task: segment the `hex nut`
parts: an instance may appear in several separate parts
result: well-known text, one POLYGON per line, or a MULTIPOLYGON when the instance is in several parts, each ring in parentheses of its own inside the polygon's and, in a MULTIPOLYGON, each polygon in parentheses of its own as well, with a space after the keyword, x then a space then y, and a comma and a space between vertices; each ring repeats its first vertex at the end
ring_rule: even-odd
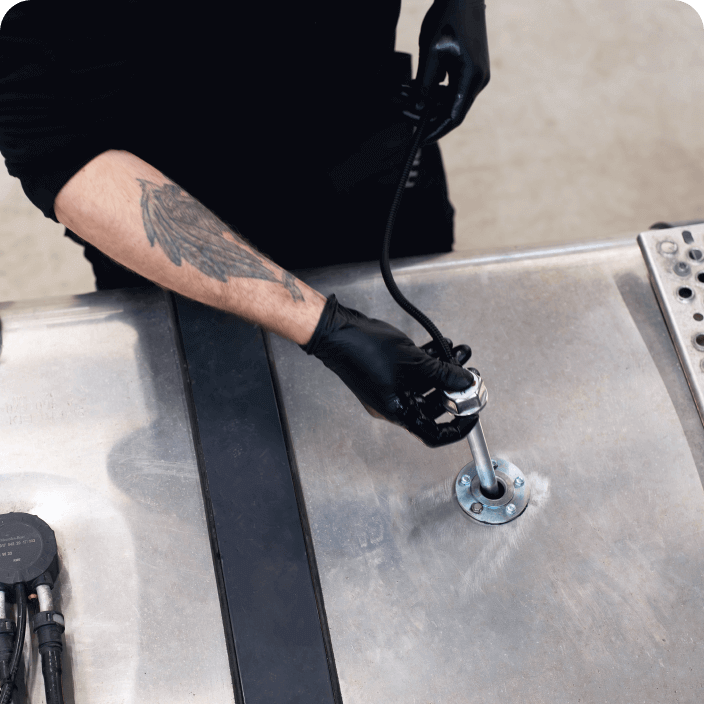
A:
MULTIPOLYGON (((481 503, 475 502, 470 507, 470 511, 473 513, 478 514, 482 513, 483 509, 483 505, 481 503)), ((515 512, 515 508, 514 506, 514 510, 515 512)))
POLYGON ((442 401, 445 409, 450 413, 456 416, 466 416, 478 414, 485 406, 488 400, 488 392, 481 377, 472 370, 468 369, 473 378, 473 383, 468 389, 458 392, 444 392, 442 401))

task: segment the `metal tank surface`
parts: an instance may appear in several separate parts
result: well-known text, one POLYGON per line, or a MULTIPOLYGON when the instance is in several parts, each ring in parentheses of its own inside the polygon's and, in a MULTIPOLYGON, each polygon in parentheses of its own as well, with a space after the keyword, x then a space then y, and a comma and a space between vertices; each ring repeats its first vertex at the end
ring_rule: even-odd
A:
MULTIPOLYGON (((311 534, 343 704, 466 704, 474 702, 528 702, 536 704, 701 702, 704 691, 704 647, 702 639, 704 544, 704 432, 648 279, 635 237, 622 241, 466 259, 460 254, 398 263, 394 270, 400 287, 455 343, 468 342, 473 350, 471 365, 479 369, 490 391, 490 402, 480 415, 492 456, 520 466, 531 488, 530 501, 522 516, 502 525, 483 525, 466 516, 456 500, 455 478, 471 458, 466 441, 432 451, 401 429, 370 417, 337 377, 289 342, 270 336, 271 351, 311 534)), ((392 302, 374 265, 304 273, 307 282, 349 306, 396 325, 420 344, 428 340, 425 332, 392 302)))
MULTIPOLYGON (((1 304, 0 395, 0 507, 3 512, 26 512, 40 516, 56 532, 61 570, 52 595, 55 607, 65 615, 64 686, 66 703, 124 704, 150 702, 229 704, 234 696, 194 447, 174 337, 165 296, 159 289, 98 293, 34 303, 1 304)), ((45 701, 36 643, 25 643, 24 701, 38 704, 45 701)))

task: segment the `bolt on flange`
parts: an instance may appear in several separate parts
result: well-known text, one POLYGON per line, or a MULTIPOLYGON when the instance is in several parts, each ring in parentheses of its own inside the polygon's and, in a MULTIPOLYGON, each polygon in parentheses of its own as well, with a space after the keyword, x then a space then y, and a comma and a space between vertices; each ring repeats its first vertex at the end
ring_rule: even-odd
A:
POLYGON ((507 460, 501 459, 492 459, 496 464, 496 479, 502 494, 497 498, 490 498, 485 495, 473 460, 467 465, 458 474, 455 484, 456 495, 461 508, 471 518, 481 523, 495 525, 506 523, 512 521, 524 512, 529 502, 530 496, 530 489, 526 480, 520 469, 507 460), (465 483, 464 477, 469 477, 470 481, 465 483))

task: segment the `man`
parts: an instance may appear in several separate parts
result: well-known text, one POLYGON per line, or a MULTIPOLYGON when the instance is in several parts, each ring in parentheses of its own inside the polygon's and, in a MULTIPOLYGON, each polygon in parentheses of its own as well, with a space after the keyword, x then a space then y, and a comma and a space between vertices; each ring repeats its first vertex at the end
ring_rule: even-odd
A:
MULTIPOLYGON (((393 50, 400 0, 357 0, 344 6, 319 0, 306 3, 205 3, 184 12, 161 0, 127 0, 107 6, 84 2, 61 3, 27 0, 8 11, 0 32, 0 147, 10 174, 19 177, 26 194, 47 216, 66 226, 68 235, 87 243, 87 253, 109 276, 124 267, 153 282, 204 303, 231 312, 295 342, 335 371, 369 410, 408 429, 431 447, 455 441, 469 433, 474 419, 458 418, 447 424, 435 424, 441 409, 423 398, 430 389, 458 391, 470 386, 469 373, 415 346, 401 331, 325 298, 289 273, 287 269, 374 259, 380 248, 380 235, 412 126, 399 115, 397 56, 393 50), (98 252, 122 266, 116 268, 98 252)), ((431 110, 428 146, 459 124, 490 77, 483 0, 436 0, 424 19, 420 40, 419 93, 411 110, 431 110), (448 74, 449 86, 434 89, 448 74)), ((429 178, 404 205, 407 224, 393 256, 449 251, 452 242, 451 213, 443 180, 429 178), (428 237, 433 222, 442 226, 428 237)), ((469 357, 468 347, 454 350, 460 363, 469 357)), ((436 145, 425 151, 441 165, 436 145)))

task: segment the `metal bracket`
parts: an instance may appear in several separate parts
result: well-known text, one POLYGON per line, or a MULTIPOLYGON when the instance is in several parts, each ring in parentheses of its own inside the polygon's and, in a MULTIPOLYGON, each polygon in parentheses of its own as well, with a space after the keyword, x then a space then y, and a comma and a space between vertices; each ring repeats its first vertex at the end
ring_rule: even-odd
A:
POLYGON ((704 424, 704 224, 643 232, 638 235, 638 242, 649 272, 651 282, 689 385, 701 419, 704 424))

